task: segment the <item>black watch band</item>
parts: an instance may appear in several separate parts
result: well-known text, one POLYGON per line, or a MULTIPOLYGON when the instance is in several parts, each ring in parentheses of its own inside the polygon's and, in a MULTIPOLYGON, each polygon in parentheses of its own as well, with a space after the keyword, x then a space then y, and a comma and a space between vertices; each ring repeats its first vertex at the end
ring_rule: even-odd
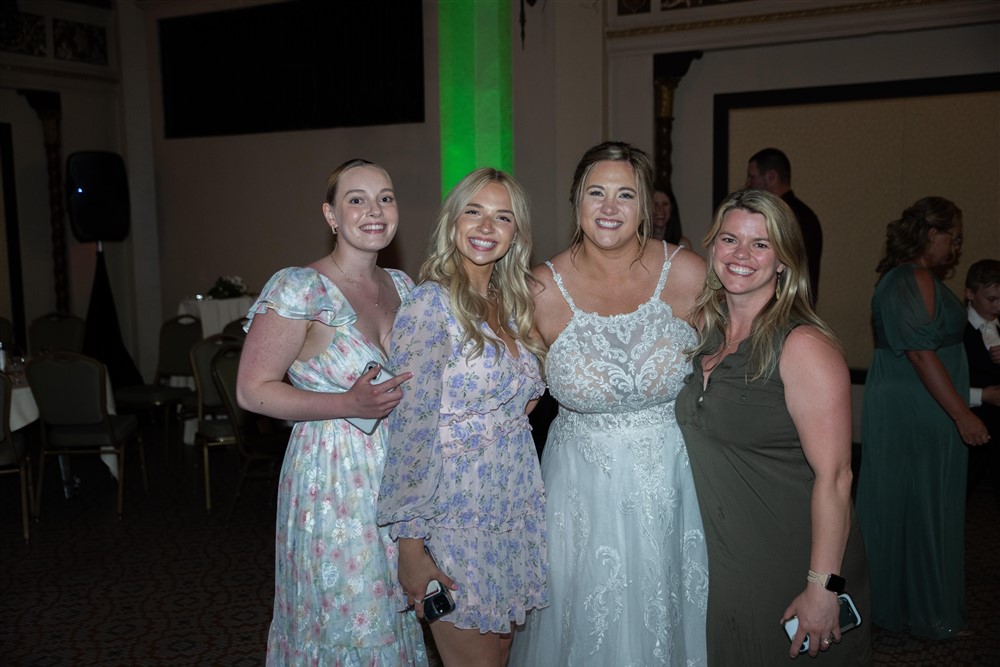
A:
POLYGON ((827 590, 833 592, 838 595, 842 594, 846 588, 846 579, 836 574, 819 574, 809 569, 807 576, 807 581, 822 585, 827 590))

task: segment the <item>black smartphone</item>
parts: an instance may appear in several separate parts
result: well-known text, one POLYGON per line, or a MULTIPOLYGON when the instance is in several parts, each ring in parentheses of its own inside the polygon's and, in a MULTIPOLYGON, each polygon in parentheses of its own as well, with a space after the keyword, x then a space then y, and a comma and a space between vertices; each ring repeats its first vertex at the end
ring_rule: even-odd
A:
POLYGON ((423 599, 424 618, 429 622, 436 620, 450 613, 455 610, 455 604, 450 592, 438 580, 431 580, 428 585, 425 597, 423 599))
MULTIPOLYGON (((838 596, 840 607, 840 627, 842 634, 860 625, 861 623, 861 617, 851 597, 846 593, 838 596)), ((793 641, 798 627, 798 620, 796 616, 785 622, 784 629, 790 641, 793 641)), ((809 637, 807 634, 800 649, 800 653, 804 653, 808 651, 809 645, 809 637)))

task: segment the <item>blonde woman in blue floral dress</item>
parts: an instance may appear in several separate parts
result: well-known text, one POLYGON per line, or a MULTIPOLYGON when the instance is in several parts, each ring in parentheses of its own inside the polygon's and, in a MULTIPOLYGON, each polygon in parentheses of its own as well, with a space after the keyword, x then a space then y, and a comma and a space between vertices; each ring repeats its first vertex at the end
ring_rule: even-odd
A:
POLYGON ((457 609, 429 625, 445 667, 505 666, 514 625, 524 623, 526 611, 546 605, 546 563, 544 498, 539 467, 527 417, 543 390, 539 364, 540 342, 530 334, 533 311, 529 270, 531 239, 526 197, 520 186, 506 173, 482 168, 466 176, 446 198, 431 243, 430 254, 421 271, 422 282, 404 300, 393 328, 390 354, 392 369, 413 373, 398 407, 390 417, 390 441, 379 502, 378 522, 389 524, 392 536, 399 540, 399 608, 415 605, 417 615, 423 617, 421 601, 432 578, 452 590, 457 609))
POLYGON ((385 452, 387 427, 383 419, 369 436, 344 418, 384 418, 398 403, 409 374, 403 373, 383 384, 370 384, 380 370, 364 371, 369 361, 385 364, 384 346, 402 297, 412 288, 412 281, 402 272, 377 267, 377 253, 393 239, 399 219, 391 179, 382 167, 360 159, 340 165, 329 177, 323 212, 336 240, 333 252, 308 266, 282 269, 271 278, 251 310, 238 381, 239 402, 246 410, 296 422, 281 471, 277 513, 274 611, 268 639, 267 666, 391 667, 427 665, 421 630, 413 615, 396 613, 391 596, 396 545, 374 520, 385 452))

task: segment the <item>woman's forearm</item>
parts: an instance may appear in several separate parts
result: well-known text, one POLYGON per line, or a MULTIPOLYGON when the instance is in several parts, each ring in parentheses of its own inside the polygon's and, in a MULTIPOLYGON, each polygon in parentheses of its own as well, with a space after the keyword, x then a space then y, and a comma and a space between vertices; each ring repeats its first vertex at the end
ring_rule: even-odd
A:
POLYGON ((939 357, 933 350, 915 350, 906 352, 907 357, 925 388, 952 419, 957 420, 972 414, 965 399, 959 394, 939 357))
POLYGON ((827 474, 817 475, 813 488, 811 502, 811 527, 812 539, 810 563, 810 569, 823 574, 840 574, 842 563, 851 526, 851 500, 850 495, 853 476, 849 467, 827 474))

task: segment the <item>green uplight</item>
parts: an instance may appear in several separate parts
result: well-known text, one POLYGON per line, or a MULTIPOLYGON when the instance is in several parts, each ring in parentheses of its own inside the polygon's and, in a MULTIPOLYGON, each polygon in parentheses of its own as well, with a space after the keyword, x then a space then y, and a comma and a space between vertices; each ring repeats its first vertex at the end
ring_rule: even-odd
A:
POLYGON ((460 179, 475 168, 489 166, 513 173, 513 134, 512 121, 510 4, 508 0, 450 0, 438 4, 442 194, 446 194, 460 179))

